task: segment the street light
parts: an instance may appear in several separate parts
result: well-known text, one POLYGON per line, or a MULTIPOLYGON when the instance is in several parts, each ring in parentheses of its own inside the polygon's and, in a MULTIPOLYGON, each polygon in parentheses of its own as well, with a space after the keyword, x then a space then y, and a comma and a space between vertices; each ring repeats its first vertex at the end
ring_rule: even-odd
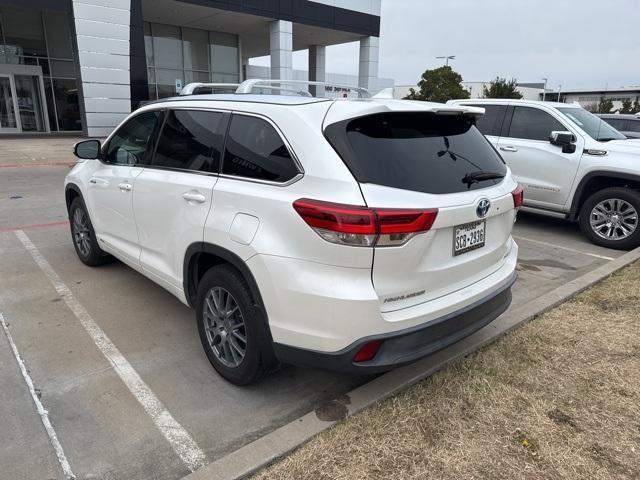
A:
POLYGON ((542 96, 542 101, 545 101, 546 94, 546 90, 547 84, 548 79, 543 77, 542 79, 544 82, 544 84, 542 96))
POLYGON ((562 85, 560 83, 558 86, 558 96, 557 101, 560 102, 561 89, 562 85))
POLYGON ((447 67, 448 65, 448 61, 451 60, 455 59, 455 55, 451 55, 447 56, 437 56, 434 58, 439 59, 445 59, 446 61, 445 63, 447 67))

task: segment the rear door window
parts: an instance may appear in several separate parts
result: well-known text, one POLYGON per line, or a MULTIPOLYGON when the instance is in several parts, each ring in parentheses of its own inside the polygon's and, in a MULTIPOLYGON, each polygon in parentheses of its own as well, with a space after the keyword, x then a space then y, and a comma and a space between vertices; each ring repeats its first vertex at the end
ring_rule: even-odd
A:
POLYGON ((284 143, 282 138, 271 124, 262 118, 238 114, 233 114, 227 136, 222 173, 228 175, 275 182, 285 182, 294 178, 299 172, 291 155, 284 143))
POLYGON ((486 135, 499 136, 502 124, 507 107, 506 105, 499 105, 469 104, 467 106, 481 107, 485 109, 485 114, 476 118, 476 126, 480 132, 486 135))
POLYGON ((640 133, 640 120, 628 120, 625 129, 627 131, 640 133))
POLYGON ((438 115, 425 112, 400 112, 375 114, 328 125, 323 133, 351 171, 357 181, 402 189, 435 194, 451 193, 486 187, 499 183, 502 179, 481 180, 476 183, 464 183, 463 178, 468 174, 479 171, 492 172, 503 175, 507 172, 504 163, 488 141, 474 125, 474 119, 467 116, 438 115))
POLYGON ((228 115, 222 112, 189 110, 173 110, 168 112, 158 142, 151 166, 162 168, 196 171, 210 173, 218 173, 219 169, 228 115))
POLYGON ((552 131, 567 131, 566 127, 548 113, 536 108, 515 106, 509 130, 508 137, 533 140, 548 141, 552 131))

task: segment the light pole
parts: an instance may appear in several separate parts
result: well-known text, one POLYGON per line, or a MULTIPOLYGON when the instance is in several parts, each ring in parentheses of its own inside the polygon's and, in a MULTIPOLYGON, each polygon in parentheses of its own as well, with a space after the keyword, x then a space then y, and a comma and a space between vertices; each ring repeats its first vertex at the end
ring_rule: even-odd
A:
POLYGON ((455 59, 455 55, 449 55, 447 56, 438 56, 434 58, 439 59, 445 59, 445 65, 448 66, 448 61, 451 60, 455 59))
POLYGON ((558 86, 558 96, 557 101, 560 102, 561 89, 562 85, 560 83, 558 86))
POLYGON ((545 101, 546 94, 546 90, 547 84, 548 79, 543 77, 542 79, 544 82, 544 84, 542 96, 542 101, 545 101))

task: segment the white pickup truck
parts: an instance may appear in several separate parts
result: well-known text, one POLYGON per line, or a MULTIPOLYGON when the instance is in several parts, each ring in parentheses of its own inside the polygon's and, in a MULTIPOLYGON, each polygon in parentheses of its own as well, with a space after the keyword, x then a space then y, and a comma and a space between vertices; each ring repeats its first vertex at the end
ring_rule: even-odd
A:
POLYGON ((476 126, 498 150, 516 178, 524 186, 525 200, 523 210, 566 218, 571 221, 578 221, 583 232, 594 243, 608 248, 629 249, 640 246, 640 141, 628 139, 604 121, 575 104, 503 99, 477 99, 473 100, 451 100, 450 104, 485 107, 485 116, 478 117, 476 126))

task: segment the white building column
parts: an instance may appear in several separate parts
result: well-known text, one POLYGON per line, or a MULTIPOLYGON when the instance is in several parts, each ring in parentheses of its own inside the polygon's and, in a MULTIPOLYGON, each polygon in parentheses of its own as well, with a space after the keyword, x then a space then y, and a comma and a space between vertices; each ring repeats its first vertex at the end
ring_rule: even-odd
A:
MULTIPOLYGON (((325 82, 326 80, 325 68, 326 64, 326 47, 324 46, 313 45, 309 47, 308 52, 309 52, 308 59, 309 62, 308 69, 309 76, 307 80, 312 81, 325 82)), ((310 86, 310 93, 317 97, 324 97, 325 91, 323 87, 310 86)))
POLYGON ((292 67, 292 22, 281 20, 270 22, 270 45, 271 67, 271 78, 276 79, 291 80, 293 76, 292 67))
POLYGON ((73 12, 76 34, 88 137, 99 137, 108 135, 131 110, 130 71, 130 0, 115 0, 111 2, 96 0, 73 0, 73 12))
POLYGON ((369 89, 375 90, 377 87, 379 52, 379 38, 371 36, 360 40, 359 67, 359 86, 369 89))

